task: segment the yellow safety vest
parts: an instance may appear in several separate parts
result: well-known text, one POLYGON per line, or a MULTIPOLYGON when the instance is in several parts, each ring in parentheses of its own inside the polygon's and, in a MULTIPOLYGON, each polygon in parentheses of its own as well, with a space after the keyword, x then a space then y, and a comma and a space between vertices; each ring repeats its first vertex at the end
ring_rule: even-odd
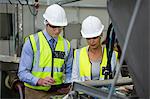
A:
MULTIPOLYGON (((29 39, 31 43, 34 54, 33 63, 33 67, 31 72, 32 74, 33 75, 38 78, 44 78, 48 76, 51 76, 52 64, 52 60, 53 62, 53 77, 55 81, 55 85, 60 84, 63 82, 63 78, 62 80, 63 74, 63 67, 65 60, 67 57, 70 50, 70 45, 69 41, 68 41, 60 36, 58 36, 58 40, 56 45, 55 52, 56 53, 54 59, 52 59, 52 51, 47 40, 42 32, 38 32, 37 35, 31 35, 30 34, 29 39), (35 36, 38 36, 38 40, 35 39, 35 36)), ((50 88, 50 86, 33 86, 27 83, 25 83, 25 87, 26 86, 33 89, 42 90, 48 91, 50 88)))
MULTIPOLYGON (((79 76, 81 80, 82 78, 82 81, 87 80, 91 80, 91 65, 88 55, 87 51, 87 47, 85 47, 81 48, 77 53, 77 50, 75 50, 74 57, 76 60, 76 64, 78 64, 77 66, 79 66, 79 74, 80 72, 79 76), (78 63, 77 62, 78 60, 78 63)), ((104 47, 103 54, 102 63, 101 61, 100 68, 100 77, 99 75, 100 79, 99 77, 100 80, 104 80, 105 75, 103 75, 102 71, 107 65, 107 52, 106 47, 104 47)), ((117 55, 118 55, 116 51, 115 50, 116 57, 116 61, 117 59, 117 55)))

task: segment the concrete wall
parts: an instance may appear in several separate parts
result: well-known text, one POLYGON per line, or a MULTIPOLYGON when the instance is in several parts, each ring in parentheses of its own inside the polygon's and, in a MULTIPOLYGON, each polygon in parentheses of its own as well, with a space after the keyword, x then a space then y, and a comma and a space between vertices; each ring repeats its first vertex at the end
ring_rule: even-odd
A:
MULTIPOLYGON (((96 16, 100 18, 102 22, 105 26, 104 32, 106 32, 107 29, 110 21, 109 18, 108 13, 106 7, 106 0, 82 0, 82 3, 81 1, 73 3, 63 5, 64 8, 66 12, 69 24, 81 24, 82 22, 87 16, 92 15, 96 16)), ((28 35, 32 33, 36 32, 37 29, 42 29, 44 28, 43 19, 44 21, 43 16, 42 16, 47 6, 45 5, 40 5, 39 9, 38 10, 38 15, 34 17, 30 12, 28 6, 26 5, 24 5, 22 9, 21 7, 23 6, 19 6, 19 12, 22 13, 22 21, 24 22, 18 21, 23 24, 21 25, 20 25, 19 29, 23 28, 22 29, 22 33, 19 35, 24 37, 20 37, 20 39, 23 38, 28 35)), ((15 6, 11 5, 7 8, 9 9, 7 11, 6 5, 1 5, 0 3, 0 7, 4 9, 0 9, 0 13, 8 12, 11 13, 16 13, 16 4, 15 6)), ((8 44, 10 43, 4 44, 4 42, 2 41, 0 41, 0 44, 4 45, 2 48, 0 45, 1 49, 8 49, 8 44)), ((69 33, 80 33, 80 28, 79 30, 78 28, 73 31, 69 31, 71 32, 69 33)), ((84 42, 83 46, 86 45, 86 41, 84 40, 80 40, 82 44, 84 42)), ((4 51, 2 50, 0 50, 0 54, 7 54, 2 52, 4 51)), ((16 27, 18 26, 15 26, 15 33, 16 31, 16 27)), ((71 27, 70 30, 72 30, 71 27)), ((80 34, 76 34, 78 35, 80 34)), ((105 35, 104 36, 105 38, 105 35)))
MULTIPOLYGON (((14 42, 11 40, 0 40, 0 54, 7 55, 13 54, 14 52, 14 42)), ((8 4, 0 4, 0 13, 11 13, 15 15, 16 17, 16 12, 15 9, 16 11, 16 6, 8 4)), ((3 27, 4 29, 8 29, 8 27, 3 27)), ((16 25, 17 24, 14 24, 15 26, 12 27, 16 28, 16 25)), ((4 24, 6 23, 1 23, 4 24)), ((11 31, 14 32, 16 31, 11 31)))

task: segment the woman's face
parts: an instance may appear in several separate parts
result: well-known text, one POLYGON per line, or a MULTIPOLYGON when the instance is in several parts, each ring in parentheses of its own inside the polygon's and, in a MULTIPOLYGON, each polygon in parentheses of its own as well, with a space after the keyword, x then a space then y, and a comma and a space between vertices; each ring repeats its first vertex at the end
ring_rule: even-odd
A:
POLYGON ((88 44, 90 48, 95 49, 99 47, 100 45, 100 36, 96 36, 98 37, 88 38, 86 38, 88 44))

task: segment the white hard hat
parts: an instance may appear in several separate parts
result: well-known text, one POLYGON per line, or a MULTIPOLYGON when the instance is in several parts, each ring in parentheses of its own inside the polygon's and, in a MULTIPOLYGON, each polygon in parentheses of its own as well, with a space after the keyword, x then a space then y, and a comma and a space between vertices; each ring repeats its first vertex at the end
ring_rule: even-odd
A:
POLYGON ((67 20, 66 15, 64 10, 61 6, 57 4, 52 4, 54 5, 51 5, 48 7, 43 15, 43 16, 45 19, 46 20, 52 25, 57 26, 66 26, 67 24, 67 20))
POLYGON ((89 16, 82 22, 81 33, 84 39, 85 38, 90 38, 100 36, 104 28, 104 26, 98 18, 94 16, 89 16))

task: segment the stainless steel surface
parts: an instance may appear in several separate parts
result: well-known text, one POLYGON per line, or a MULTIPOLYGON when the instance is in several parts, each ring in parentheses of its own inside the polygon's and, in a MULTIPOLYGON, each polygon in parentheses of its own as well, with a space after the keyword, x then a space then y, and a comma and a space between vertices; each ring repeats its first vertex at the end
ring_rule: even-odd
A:
MULTIPOLYGON (((96 80, 92 81, 94 80, 89 81, 85 81, 84 83, 91 86, 99 86, 112 84, 113 80, 114 79, 109 79, 111 80, 96 80)), ((132 84, 132 79, 128 77, 121 77, 123 78, 119 78, 117 81, 116 85, 123 85, 132 84)))
MULTIPOLYGON (((126 51, 129 40, 132 33, 131 31, 132 31, 135 21, 135 20, 137 16, 137 14, 139 10, 141 4, 141 0, 137 0, 135 6, 134 6, 132 15, 127 29, 125 40, 123 47, 122 55, 121 56, 120 60, 120 64, 123 64, 124 58, 126 51)), ((121 66, 119 65, 118 71, 117 69, 114 79, 113 83, 112 81, 112 86, 108 96, 108 99, 110 99, 113 92, 114 87, 116 82, 117 81, 121 66)))
MULTIPOLYGON (((106 99, 108 95, 108 92, 102 90, 91 86, 86 84, 82 82, 81 83, 77 82, 74 82, 73 85, 73 91, 83 92, 85 94, 95 97, 99 98, 106 99)), ((112 95, 111 99, 122 99, 126 98, 126 97, 119 95, 112 95)))
POLYGON ((15 63, 19 63, 19 59, 21 59, 15 55, 13 56, 4 55, 0 55, 0 62, 7 62, 12 63, 10 62, 15 63))
POLYGON ((0 55, 0 70, 4 71, 13 70, 17 70, 18 69, 19 61, 20 58, 15 56, 14 56, 0 55))

